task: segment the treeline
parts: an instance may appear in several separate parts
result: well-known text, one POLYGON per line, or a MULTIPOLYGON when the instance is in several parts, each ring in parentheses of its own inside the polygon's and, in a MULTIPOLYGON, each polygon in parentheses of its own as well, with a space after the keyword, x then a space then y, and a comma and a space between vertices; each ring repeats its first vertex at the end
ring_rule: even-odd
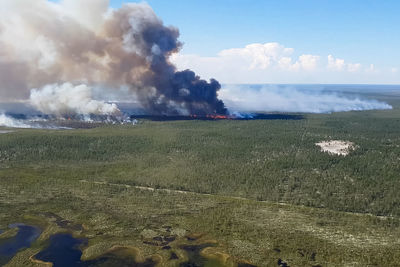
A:
POLYGON ((109 126, 95 129, 56 131, 26 130, 0 135, 0 161, 2 169, 23 167, 39 169, 42 178, 82 179, 193 191, 197 192, 237 196, 260 200, 283 202, 345 211, 371 213, 378 215, 400 215, 400 138, 400 116, 393 116, 397 109, 389 112, 381 111, 341 113, 326 115, 310 115, 302 120, 212 121, 145 122, 135 126, 109 126), (335 156, 321 152, 315 143, 324 140, 347 140, 355 143, 356 149, 347 156, 335 156))

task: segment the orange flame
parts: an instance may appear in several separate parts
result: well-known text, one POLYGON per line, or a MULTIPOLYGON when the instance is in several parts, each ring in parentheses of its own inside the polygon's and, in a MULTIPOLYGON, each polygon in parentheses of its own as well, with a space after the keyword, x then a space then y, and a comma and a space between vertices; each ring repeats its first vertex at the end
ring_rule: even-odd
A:
POLYGON ((195 114, 191 114, 193 115, 190 115, 190 117, 195 118, 206 118, 218 120, 225 119, 229 119, 232 118, 226 115, 212 114, 208 114, 204 116, 200 116, 195 114))

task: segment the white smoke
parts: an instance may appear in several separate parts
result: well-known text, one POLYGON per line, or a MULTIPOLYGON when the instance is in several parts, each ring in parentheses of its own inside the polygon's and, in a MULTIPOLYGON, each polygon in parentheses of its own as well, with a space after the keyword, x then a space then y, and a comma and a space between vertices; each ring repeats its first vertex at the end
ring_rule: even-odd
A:
POLYGON ((63 115, 87 115, 91 114, 100 115, 119 115, 120 111, 116 105, 92 99, 92 89, 86 85, 82 84, 75 86, 70 83, 66 83, 59 85, 60 84, 47 85, 40 89, 32 89, 30 95, 30 104, 40 111, 46 114, 51 114, 60 116, 63 115))
POLYGON ((249 86, 241 86, 229 85, 223 87, 218 96, 223 100, 230 111, 249 112, 295 112, 318 113, 325 113, 346 111, 371 110, 392 109, 392 106, 386 103, 374 100, 362 99, 358 97, 345 96, 338 93, 327 92, 323 92, 316 90, 303 90, 292 87, 279 87, 263 86, 259 88, 252 88, 249 86))
POLYGON ((0 114, 0 126, 4 127, 15 128, 32 128, 32 126, 28 124, 21 120, 15 119, 4 114, 0 114))

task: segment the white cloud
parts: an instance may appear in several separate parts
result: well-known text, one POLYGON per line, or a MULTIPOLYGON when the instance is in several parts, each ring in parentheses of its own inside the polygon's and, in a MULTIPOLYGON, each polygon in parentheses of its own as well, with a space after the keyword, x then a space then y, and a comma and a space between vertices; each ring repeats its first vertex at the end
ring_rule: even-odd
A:
POLYGON ((348 71, 351 72, 356 72, 360 70, 361 68, 361 64, 359 63, 349 63, 347 67, 348 71))
POLYGON ((359 63, 346 63, 344 59, 336 58, 334 56, 330 55, 328 55, 328 62, 327 69, 333 71, 339 71, 356 72, 360 70, 361 68, 361 64, 359 63))
POLYGON ((305 54, 295 57, 293 48, 288 48, 278 43, 271 43, 259 44, 250 44, 242 48, 233 48, 220 51, 216 57, 202 57, 197 55, 193 55, 176 54, 171 57, 171 61, 177 65, 179 69, 192 69, 197 72, 200 76, 208 78, 214 77, 224 82, 241 83, 252 82, 274 82, 266 77, 272 74, 275 78, 284 73, 289 72, 296 76, 306 73, 317 71, 320 61, 320 57, 316 55, 305 54))
POLYGON ((300 68, 308 71, 312 71, 316 69, 320 56, 310 55, 301 55, 299 58, 298 64, 300 65, 300 68))
POLYGON ((283 70, 295 70, 295 67, 293 63, 292 62, 292 58, 288 57, 282 57, 278 62, 279 67, 283 70))
POLYGON ((345 59, 337 58, 332 55, 325 56, 310 54, 306 54, 296 53, 294 49, 275 42, 262 44, 258 43, 246 45, 245 47, 239 48, 226 49, 219 52, 216 56, 208 57, 203 57, 196 55, 174 54, 171 59, 180 69, 192 69, 201 76, 205 78, 215 78, 225 83, 400 83, 400 77, 396 76, 397 68, 390 69, 383 73, 378 72, 373 64, 366 66, 359 63, 347 62, 345 59))
POLYGON ((332 55, 328 55, 328 63, 327 68, 331 70, 337 71, 341 71, 344 70, 345 66, 345 62, 344 59, 335 58, 337 59, 335 59, 332 55))
POLYGON ((262 44, 256 43, 254 44, 250 44, 243 48, 239 48, 227 49, 222 51, 218 54, 220 58, 229 59, 240 60, 249 64, 249 70, 258 69, 266 69, 270 67, 277 62, 283 57, 287 56, 293 53, 293 48, 287 48, 277 43, 268 43, 262 44))
POLYGON ((367 72, 372 73, 377 71, 374 64, 370 64, 365 70, 367 72))
POLYGON ((284 70, 297 71, 302 69, 305 70, 312 70, 316 68, 320 56, 310 55, 301 55, 294 64, 291 56, 294 52, 294 48, 287 48, 282 45, 275 43, 269 43, 261 44, 257 43, 248 45, 243 48, 237 48, 222 50, 218 55, 219 60, 224 61, 234 61, 238 63, 245 64, 249 70, 263 70, 280 68, 284 70))

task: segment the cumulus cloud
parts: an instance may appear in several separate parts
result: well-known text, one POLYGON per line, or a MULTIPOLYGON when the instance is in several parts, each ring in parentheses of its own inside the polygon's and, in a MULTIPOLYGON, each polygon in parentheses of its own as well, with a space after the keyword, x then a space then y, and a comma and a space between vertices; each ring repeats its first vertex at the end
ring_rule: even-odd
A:
POLYGON ((349 72, 356 72, 360 70, 361 68, 361 64, 359 63, 348 63, 348 67, 347 68, 349 72))
POLYGON ((185 64, 190 64, 193 60, 197 60, 202 63, 208 63, 220 65, 229 65, 248 70, 256 70, 279 69, 294 71, 305 70, 307 71, 315 69, 319 60, 319 56, 306 54, 299 56, 297 60, 293 60, 292 55, 295 49, 285 47, 279 43, 273 42, 275 43, 269 43, 261 44, 257 43, 248 45, 243 48, 236 48, 223 50, 219 52, 217 57, 208 57, 204 58, 193 55, 181 55, 177 54, 172 56, 172 60, 182 65, 185 64))
POLYGON ((222 51, 218 54, 220 58, 223 58, 227 60, 234 60, 243 61, 250 70, 257 69, 266 69, 279 62, 282 57, 288 56, 293 53, 293 48, 286 48, 278 43, 269 43, 261 44, 255 43, 257 44, 250 44, 243 48, 239 48, 227 49, 222 51))
POLYGON ((360 70, 361 68, 361 64, 359 63, 346 63, 344 59, 336 58, 331 55, 328 55, 328 62, 327 69, 333 71, 341 71, 356 72, 360 70))
MULTIPOLYGON (((302 82, 302 74, 309 75, 310 73, 317 72, 321 64, 319 55, 303 54, 294 57, 294 49, 282 45, 277 42, 261 44, 257 43, 248 45, 242 48, 225 49, 221 51, 214 57, 203 57, 196 55, 173 54, 170 60, 181 69, 193 68, 203 76, 208 77, 216 77, 226 83, 248 83, 271 82, 275 81, 270 77, 277 77, 284 73, 290 73, 290 76, 299 78, 298 82, 302 82)), ((280 82, 291 82, 289 80, 280 82)))
POLYGON ((208 57, 203 57, 196 55, 175 54, 170 59, 181 69, 192 68, 205 77, 215 77, 226 83, 396 83, 400 82, 400 77, 396 76, 393 68, 379 74, 374 65, 365 65, 355 62, 349 62, 344 59, 336 57, 332 55, 325 56, 312 54, 304 54, 296 52, 294 48, 290 48, 275 42, 262 44, 260 43, 250 44, 240 48, 225 49, 219 52, 216 56, 208 57))
POLYGON ((319 60, 319 56, 311 55, 301 55, 299 58, 298 62, 295 64, 299 64, 301 70, 302 69, 303 69, 307 71, 311 71, 316 69, 319 60))
POLYGON ((337 59, 335 59, 332 55, 328 55, 328 64, 327 68, 331 70, 341 71, 344 70, 345 66, 345 64, 344 59, 335 58, 337 59))
POLYGON ((370 64, 366 69, 365 71, 371 73, 377 71, 375 65, 374 64, 370 64))

